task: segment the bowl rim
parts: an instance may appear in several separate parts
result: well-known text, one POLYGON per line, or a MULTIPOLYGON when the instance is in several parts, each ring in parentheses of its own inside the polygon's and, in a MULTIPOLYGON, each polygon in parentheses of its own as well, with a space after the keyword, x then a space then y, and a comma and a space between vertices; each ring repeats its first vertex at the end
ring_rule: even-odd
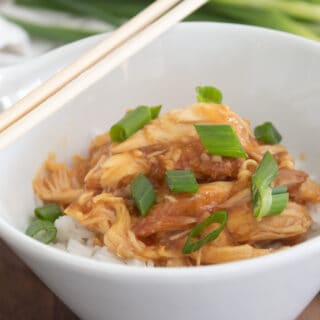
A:
MULTIPOLYGON (((117 264, 110 262, 102 262, 89 258, 78 256, 42 243, 35 240, 27 236, 21 231, 12 226, 0 216, 0 235, 2 239, 26 254, 31 255, 37 255, 39 259, 45 259, 59 265, 86 273, 95 272, 106 275, 111 274, 115 276, 131 278, 133 276, 147 278, 157 275, 157 279, 169 278, 172 279, 186 278, 186 276, 195 275, 200 278, 209 276, 212 278, 220 279, 224 277, 236 276, 265 271, 283 264, 291 263, 294 261, 303 260, 315 254, 320 254, 320 237, 318 236, 288 249, 264 256, 243 260, 214 265, 210 265, 198 267, 183 267, 157 268, 117 264)), ((300 45, 304 45, 307 50, 318 50, 320 56, 320 43, 281 31, 277 31, 260 27, 226 23, 206 22, 183 22, 174 27, 185 29, 196 26, 205 29, 211 27, 235 30, 242 32, 261 35, 267 35, 274 36, 285 41, 294 42, 300 45)), ((97 38, 100 36, 95 36, 83 39, 56 49, 42 56, 41 59, 44 59, 64 53, 63 48, 68 47, 77 46, 81 43, 89 42, 93 38, 97 38)), ((22 64, 13 67, 3 68, 4 71, 18 69, 22 64)), ((30 59, 27 63, 32 64, 35 59, 30 59)))

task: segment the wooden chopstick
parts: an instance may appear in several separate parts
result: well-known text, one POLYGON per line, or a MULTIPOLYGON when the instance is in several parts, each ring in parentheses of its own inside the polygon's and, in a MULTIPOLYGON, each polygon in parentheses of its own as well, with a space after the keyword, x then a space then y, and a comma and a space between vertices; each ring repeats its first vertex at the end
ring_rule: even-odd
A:
POLYGON ((157 0, 137 15, 115 31, 111 36, 106 38, 94 48, 76 60, 76 61, 59 72, 39 86, 4 112, 0 114, 0 133, 44 101, 59 90, 64 86, 93 65, 95 64, 117 47, 138 32, 154 21, 182 0, 157 0))
POLYGON ((76 77, 76 78, 69 82, 57 91, 51 96, 41 103, 41 107, 33 108, 33 112, 29 112, 19 121, 5 130, 0 136, 0 149, 10 143, 40 122, 49 115, 62 107, 68 102, 77 96, 86 89, 99 80, 138 51, 178 22, 204 4, 207 0, 184 0, 177 5, 158 19, 139 32, 138 32, 124 43, 116 48, 106 56, 76 77))

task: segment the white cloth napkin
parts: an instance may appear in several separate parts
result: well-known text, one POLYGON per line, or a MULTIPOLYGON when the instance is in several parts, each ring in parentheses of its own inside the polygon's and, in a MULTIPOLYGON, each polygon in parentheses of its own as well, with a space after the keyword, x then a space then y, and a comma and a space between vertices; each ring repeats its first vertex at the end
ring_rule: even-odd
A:
POLYGON ((73 16, 67 13, 62 12, 58 12, 42 9, 37 9, 16 5, 11 0, 0 0, 0 67, 10 64, 21 62, 27 58, 40 55, 62 44, 42 39, 34 38, 29 38, 25 31, 20 27, 1 18, 1 14, 4 16, 15 18, 20 20, 27 21, 41 25, 55 26, 76 28, 98 32, 105 32, 113 29, 111 26, 103 22, 90 18, 73 16))
POLYGON ((5 66, 19 62, 31 56, 31 50, 29 38, 26 32, 21 28, 7 21, 0 17, 0 67, 5 66))

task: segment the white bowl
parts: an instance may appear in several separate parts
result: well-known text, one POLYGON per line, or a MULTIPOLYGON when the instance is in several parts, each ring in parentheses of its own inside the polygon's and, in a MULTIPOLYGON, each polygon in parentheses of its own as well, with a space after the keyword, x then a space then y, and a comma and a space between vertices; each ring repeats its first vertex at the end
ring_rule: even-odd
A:
MULTIPOLYGON (((154 320, 173 319, 177 320, 214 319, 276 320, 293 319, 297 316, 320 289, 320 238, 316 237, 283 252, 245 261, 194 268, 147 268, 109 264, 71 255, 40 243, 24 235, 24 231, 30 219, 35 204, 31 181, 37 169, 50 151, 56 151, 60 160, 67 160, 75 153, 84 153, 93 135, 108 129, 122 114, 127 107, 143 104, 163 104, 165 110, 189 104, 195 100, 194 88, 198 85, 213 84, 223 91, 226 103, 243 116, 252 120, 253 124, 271 119, 284 135, 284 142, 295 156, 302 152, 307 155, 306 166, 311 173, 320 176, 318 138, 320 134, 319 119, 320 83, 320 44, 287 34, 263 29, 236 25, 204 23, 187 23, 179 25, 92 87, 12 144, 1 150, 0 209, 0 235, 11 247, 58 296, 82 319, 150 319, 154 320)), ((3 70, 0 74, 0 86, 4 105, 13 100, 98 41, 98 38, 90 38, 58 50, 22 66, 3 70)))

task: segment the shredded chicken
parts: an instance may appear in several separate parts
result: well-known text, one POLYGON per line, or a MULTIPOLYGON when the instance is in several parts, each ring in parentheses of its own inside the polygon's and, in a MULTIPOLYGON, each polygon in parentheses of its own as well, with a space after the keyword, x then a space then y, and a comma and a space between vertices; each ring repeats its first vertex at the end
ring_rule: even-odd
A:
POLYGON ((198 137, 195 129, 194 124, 204 123, 209 124, 230 124, 236 132, 242 144, 246 148, 251 147, 257 143, 253 136, 248 123, 236 114, 226 105, 212 104, 207 104, 199 103, 184 108, 171 111, 163 115, 152 121, 128 139, 122 143, 113 145, 111 150, 113 154, 125 152, 138 149, 149 146, 158 144, 165 145, 169 145, 175 142, 181 142, 186 145, 192 140, 198 137))
MULTIPOLYGON (((156 266, 193 266, 220 263, 261 256, 287 248, 288 244, 298 243, 307 234, 312 222, 308 210, 308 203, 320 203, 320 185, 310 180, 307 173, 296 169, 293 159, 283 145, 267 145, 255 139, 248 121, 242 119, 225 105, 199 103, 177 110, 171 111, 151 121, 122 143, 112 143, 108 132, 96 137, 91 144, 87 158, 75 156, 71 167, 57 162, 52 154, 40 169, 32 184, 38 197, 45 202, 54 202, 64 206, 64 213, 71 216, 94 233, 98 243, 105 245, 110 251, 122 259, 140 259, 144 261, 152 260, 156 266), (272 154, 279 166, 279 173, 271 187, 286 185, 291 199, 282 213, 278 215, 265 217, 258 221, 253 215, 251 191, 251 179, 266 151, 272 154), (248 155, 247 159, 222 157, 217 155, 210 155, 203 146, 194 127, 195 123, 214 124, 228 124, 233 127, 240 141, 248 155), (225 210, 228 214, 227 224, 216 239, 206 244, 196 251, 184 255, 183 250, 191 229, 218 210, 225 210), (140 173, 146 175, 152 183, 157 193, 157 200, 146 216, 141 216, 131 196, 130 189, 132 180, 140 173), (199 190, 195 194, 175 193, 169 191, 165 177, 166 170, 180 170, 191 169, 199 185, 199 190), (275 242, 280 249, 274 249, 275 242)), ((194 241, 204 238, 220 226, 217 222, 206 227, 194 241)))
POLYGON ((139 173, 143 173, 149 177, 155 182, 163 180, 166 170, 178 170, 191 169, 199 180, 204 181, 216 181, 236 178, 240 167, 244 159, 234 158, 223 158, 219 156, 210 156, 205 151, 199 140, 185 145, 180 143, 165 147, 161 146, 146 147, 139 150, 130 151, 113 155, 102 162, 98 162, 94 168, 86 175, 85 182, 87 187, 99 187, 111 191, 116 189, 131 182, 134 177, 139 173))
POLYGON ((82 185, 82 181, 77 180, 79 176, 78 172, 82 171, 81 165, 72 169, 68 168, 65 164, 61 163, 57 163, 53 154, 49 154, 48 160, 44 164, 40 169, 37 174, 33 182, 33 186, 35 191, 40 199, 46 202, 55 202, 59 204, 65 205, 70 203, 82 194, 83 190, 82 185))
POLYGON ((279 171, 278 175, 274 182, 274 185, 278 186, 282 185, 286 185, 288 189, 288 191, 292 194, 297 191, 302 184, 307 180, 308 176, 305 172, 298 170, 286 168, 281 168, 279 171))
POLYGON ((255 243, 259 241, 285 239, 306 233, 311 224, 311 219, 305 206, 297 204, 293 202, 289 202, 285 210, 279 215, 267 217, 258 222, 253 216, 251 206, 248 204, 235 207, 229 211, 229 217, 227 227, 229 232, 236 241, 240 243, 255 243))
MULTIPOLYGON (((272 249, 267 249, 255 248, 247 244, 246 245, 232 246, 219 247, 211 246, 207 246, 201 250, 201 264, 214 264, 233 261, 261 256, 268 254, 277 250, 272 249)), ((192 256, 196 256, 195 254, 192 256)))
POLYGON ((229 198, 232 190, 233 184, 232 182, 215 182, 210 184, 203 184, 195 195, 191 196, 187 195, 183 196, 176 196, 155 205, 145 219, 139 221, 137 225, 134 228, 136 235, 140 237, 146 237, 158 232, 170 230, 180 230, 199 221, 200 216, 207 212, 212 212, 222 202, 229 198))
POLYGON ((237 133, 243 146, 249 150, 258 145, 254 138, 247 122, 243 120, 233 112, 226 105, 206 104, 196 104, 189 107, 172 111, 152 121, 125 141, 119 144, 114 144, 111 146, 112 156, 92 170, 86 177, 86 183, 92 185, 92 180, 96 181, 98 175, 100 177, 100 186, 105 189, 112 190, 120 186, 121 184, 130 182, 137 173, 142 173, 147 174, 155 167, 160 167, 164 173, 166 169, 184 169, 188 168, 193 169, 197 168, 196 173, 205 177, 209 176, 218 179, 233 178, 241 164, 241 160, 237 159, 228 159, 222 160, 221 157, 213 157, 204 152, 194 126, 195 123, 206 123, 221 124, 226 123, 231 125, 237 133), (157 152, 154 152, 154 146, 158 146, 157 152), (193 143, 193 147, 190 147, 190 143, 193 143), (210 167, 213 163, 214 168, 210 167))

